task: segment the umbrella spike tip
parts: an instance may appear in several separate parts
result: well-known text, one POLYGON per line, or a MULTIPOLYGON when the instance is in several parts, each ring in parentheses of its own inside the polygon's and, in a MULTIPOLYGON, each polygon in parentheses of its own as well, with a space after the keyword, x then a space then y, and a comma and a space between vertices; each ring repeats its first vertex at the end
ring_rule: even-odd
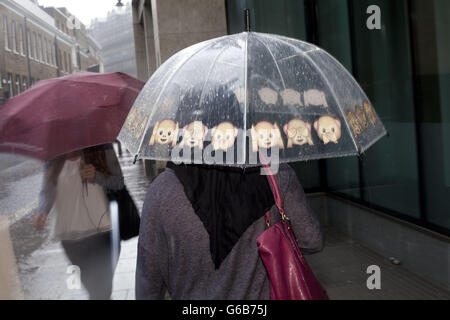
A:
POLYGON ((246 32, 250 32, 250 10, 247 8, 245 8, 244 11, 244 27, 246 32))

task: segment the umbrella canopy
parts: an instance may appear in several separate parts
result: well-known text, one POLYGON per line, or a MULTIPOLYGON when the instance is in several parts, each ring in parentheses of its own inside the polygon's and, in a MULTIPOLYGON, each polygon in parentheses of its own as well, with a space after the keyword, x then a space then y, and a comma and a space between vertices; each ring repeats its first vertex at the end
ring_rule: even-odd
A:
POLYGON ((49 160, 62 154, 92 146, 115 141, 129 111, 134 101, 145 83, 122 73, 111 73, 103 74, 87 72, 80 72, 67 76, 40 81, 27 91, 7 101, 0 109, 0 152, 18 153, 38 158, 42 160, 49 160))
POLYGON ((196 44, 177 53, 164 63, 148 81, 134 104, 118 138, 130 151, 141 158, 214 164, 226 164, 243 166, 259 162, 257 152, 280 162, 296 161, 361 154, 386 133, 385 129, 368 98, 349 72, 333 57, 315 45, 282 36, 250 32, 239 34, 217 38, 196 44))

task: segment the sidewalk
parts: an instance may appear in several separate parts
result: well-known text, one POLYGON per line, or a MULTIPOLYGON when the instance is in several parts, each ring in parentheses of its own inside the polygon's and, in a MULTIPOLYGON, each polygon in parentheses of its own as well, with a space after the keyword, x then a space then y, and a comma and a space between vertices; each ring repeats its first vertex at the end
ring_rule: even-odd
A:
MULTIPOLYGON (((335 229, 328 227, 325 231, 326 247, 321 253, 306 257, 319 280, 328 292, 330 299, 336 300, 341 299, 362 300, 369 299, 450 299, 450 292, 436 286, 410 272, 401 266, 392 264, 387 257, 383 257, 348 237, 339 233, 335 229), (380 267, 381 273, 381 290, 368 290, 366 283, 369 276, 366 271, 369 265, 376 265, 380 267)), ((36 234, 31 228, 26 233, 27 227, 22 227, 21 234, 25 233, 17 245, 26 246, 29 241, 39 242, 39 248, 22 257, 18 256, 20 277, 25 299, 88 299, 87 293, 84 289, 76 290, 67 290, 66 280, 69 276, 66 272, 69 263, 59 243, 53 243, 36 234)), ((134 277, 136 261, 137 238, 122 243, 122 248, 113 283, 112 299, 134 299, 134 277)), ((128 189, 134 198, 140 210, 150 181, 145 176, 142 162, 132 165, 133 158, 125 152, 120 160, 128 189)), ((31 222, 31 217, 27 216, 20 221, 24 226, 29 226, 31 222)), ((14 227, 11 235, 17 241, 18 236, 14 234, 14 227)))
POLYGON ((329 226, 325 231, 325 247, 322 252, 306 257, 312 269, 332 300, 450 300, 450 291, 441 288, 407 270, 400 265, 393 264, 388 257, 384 257, 367 248, 345 235, 338 232, 329 226), (369 290, 366 283, 371 274, 367 274, 367 268, 373 265, 380 266, 380 280, 381 288, 369 290))

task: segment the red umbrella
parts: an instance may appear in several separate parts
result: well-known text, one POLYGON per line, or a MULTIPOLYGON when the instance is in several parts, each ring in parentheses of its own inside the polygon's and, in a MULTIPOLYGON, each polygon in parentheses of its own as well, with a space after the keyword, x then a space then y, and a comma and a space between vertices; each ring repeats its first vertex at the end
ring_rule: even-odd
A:
POLYGON ((42 160, 48 160, 63 154, 88 147, 115 141, 133 103, 145 83, 122 73, 111 73, 103 74, 87 72, 80 72, 68 76, 40 81, 34 86, 25 92, 7 101, 0 109, 0 152, 18 153, 38 158, 42 160))

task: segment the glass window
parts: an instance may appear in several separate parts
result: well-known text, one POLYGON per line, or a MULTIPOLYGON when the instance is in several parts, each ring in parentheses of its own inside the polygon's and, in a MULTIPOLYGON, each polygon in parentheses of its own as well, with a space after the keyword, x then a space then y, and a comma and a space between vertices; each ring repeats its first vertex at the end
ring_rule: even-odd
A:
POLYGON ((51 47, 50 42, 47 38, 45 41, 46 45, 46 50, 47 62, 50 66, 51 64, 51 47))
MULTIPOLYGON (((314 9, 316 16, 316 29, 314 33, 315 42, 322 48, 332 55, 352 73, 352 64, 351 41, 349 21, 348 7, 341 2, 332 0, 318 0, 314 9)), ((357 199, 361 199, 360 182, 359 161, 357 157, 342 157, 344 158, 327 159, 325 168, 326 172, 326 183, 329 190, 343 193, 357 199)))
POLYGON ((16 92, 17 95, 21 93, 22 92, 20 84, 20 76, 18 75, 16 75, 16 80, 15 84, 16 92))
POLYGON ((5 48, 6 50, 10 50, 9 45, 9 40, 8 23, 8 18, 5 16, 3 16, 3 31, 5 44, 5 48))
POLYGON ((416 17, 411 20, 411 29, 414 35, 413 52, 415 57, 414 66, 416 79, 416 105, 418 121, 419 146, 423 185, 422 189, 424 213, 424 219, 431 224, 450 229, 450 110, 450 44, 449 37, 450 23, 449 19, 450 1, 434 0, 425 2, 413 0, 410 7, 412 17, 416 17))
POLYGON ((32 58, 31 38, 29 30, 26 31, 27 39, 27 45, 28 57, 31 58, 32 58))
POLYGON ((33 55, 35 60, 38 60, 38 56, 37 51, 38 53, 37 42, 37 37, 36 33, 33 32, 33 53, 34 53, 33 55))
POLYGON ((54 44, 52 40, 49 40, 49 44, 51 56, 51 63, 54 67, 56 65, 55 60, 55 49, 54 44))
POLYGON ((418 168, 418 161, 413 82, 412 73, 412 59, 410 51, 410 40, 407 0, 392 1, 386 0, 362 0, 350 2, 351 10, 351 28, 353 32, 353 58, 354 74, 374 106, 390 135, 384 138, 370 148, 360 162, 360 178, 362 198, 368 203, 398 212, 411 217, 420 218, 420 196, 418 168), (383 19, 383 28, 388 31, 369 30, 366 26, 367 18, 366 10, 369 6, 374 4, 380 7, 383 19))
POLYGON ((49 40, 47 41, 48 55, 49 64, 52 65, 53 65, 52 52, 52 42, 53 41, 49 40))
POLYGON ((245 8, 250 8, 251 30, 259 32, 265 32, 269 33, 282 34, 287 36, 305 40, 307 33, 306 34, 305 10, 303 1, 289 0, 276 1, 268 0, 255 0, 239 1, 227 0, 226 3, 229 22, 228 21, 229 34, 244 32, 244 22, 243 13, 245 8))
POLYGON ((43 48, 43 44, 41 35, 37 36, 39 37, 39 59, 42 63, 44 61, 43 48))
POLYGON ((59 62, 58 60, 59 67, 62 71, 63 70, 63 66, 62 55, 60 48, 58 51, 58 58, 59 62))
POLYGON ((23 91, 27 90, 28 88, 28 81, 26 76, 23 76, 22 81, 23 91))
POLYGON ((19 51, 23 56, 24 54, 24 45, 23 30, 22 25, 19 25, 19 50, 21 51, 19 51))
POLYGON ((11 37, 12 35, 12 48, 15 53, 17 53, 16 35, 16 25, 14 19, 12 22, 12 29, 11 27, 12 32, 11 37))
POLYGON ((51 64, 51 59, 50 48, 50 44, 48 39, 45 40, 46 46, 46 60, 48 64, 51 64))
POLYGON ((43 41, 43 50, 44 56, 43 61, 46 63, 48 63, 48 54, 47 41, 44 36, 43 41))
POLYGON ((8 79, 9 93, 9 97, 10 97, 14 96, 13 83, 13 78, 11 73, 8 73, 8 79))

